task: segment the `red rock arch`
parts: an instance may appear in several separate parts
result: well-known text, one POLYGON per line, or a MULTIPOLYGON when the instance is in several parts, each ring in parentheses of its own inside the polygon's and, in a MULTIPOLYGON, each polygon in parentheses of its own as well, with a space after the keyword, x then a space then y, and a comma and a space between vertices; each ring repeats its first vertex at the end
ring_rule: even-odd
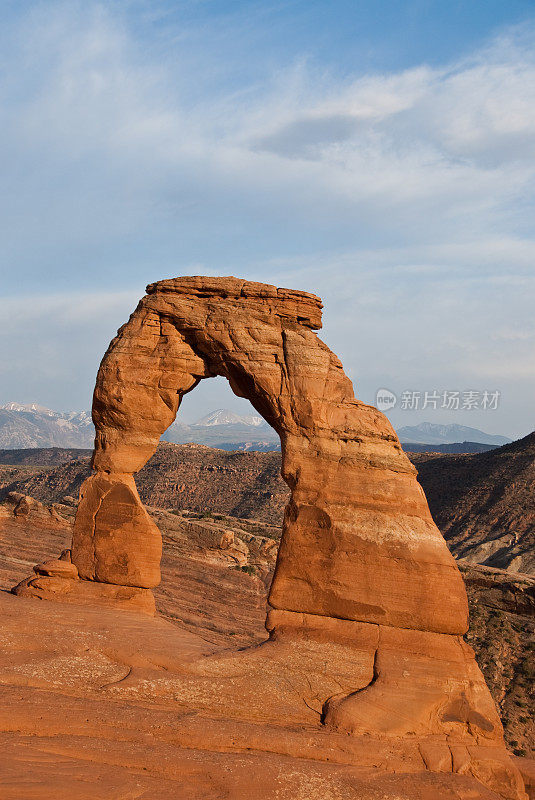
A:
POLYGON ((269 603, 276 612, 296 612, 440 633, 463 634, 467 627, 467 601, 460 573, 429 513, 425 496, 388 420, 376 409, 358 401, 338 359, 314 332, 321 327, 321 301, 314 295, 231 278, 188 277, 154 283, 110 345, 98 372, 93 407, 96 435, 93 467, 97 472, 84 483, 74 534, 71 558, 83 579, 118 585, 150 588, 159 582, 160 534, 142 507, 132 476, 152 456, 160 437, 175 418, 182 396, 208 376, 225 375, 235 393, 248 399, 280 436, 282 445, 282 473, 291 490, 269 603))
POLYGON ((236 393, 247 398, 281 436, 283 475, 292 490, 269 599, 269 640, 259 647, 210 657, 210 674, 222 674, 207 685, 203 659, 186 667, 187 680, 198 680, 202 691, 238 704, 245 719, 262 719, 266 698, 280 710, 280 721, 295 702, 294 692, 275 678, 283 671, 316 675, 316 699, 322 704, 318 724, 345 734, 366 735, 360 743, 395 753, 412 753, 410 770, 469 772, 503 798, 525 800, 521 777, 506 755, 500 721, 471 649, 461 639, 467 627, 467 597, 459 571, 431 517, 415 473, 386 418, 375 409, 358 401, 339 361, 314 332, 321 325, 321 302, 313 295, 230 278, 189 278, 154 283, 109 347, 98 372, 93 407, 96 435, 92 474, 83 485, 74 530, 70 564, 51 561, 35 569, 40 573, 15 587, 16 594, 75 603, 95 603, 148 611, 155 608, 150 588, 160 581, 161 536, 139 499, 133 476, 153 454, 161 435, 174 419, 182 396, 205 377, 224 375, 236 393), (344 665, 339 683, 332 654, 343 652, 344 665), (227 681, 229 657, 233 681, 227 681), (333 685, 343 690, 333 695, 333 685))

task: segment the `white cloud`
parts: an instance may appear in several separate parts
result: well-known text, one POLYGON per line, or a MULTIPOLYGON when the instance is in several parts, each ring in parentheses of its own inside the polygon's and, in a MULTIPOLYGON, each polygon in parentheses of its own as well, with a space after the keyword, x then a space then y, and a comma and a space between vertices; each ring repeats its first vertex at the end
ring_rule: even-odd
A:
MULTIPOLYGON (((161 206, 167 192, 195 205, 209 194, 211 209, 219 210, 231 191, 244 206, 252 193, 265 209, 277 202, 299 216, 304 211, 332 225, 343 203, 345 220, 358 213, 378 226, 381 212, 396 215, 388 224, 402 226, 431 202, 437 216, 431 226, 434 235, 471 212, 480 223, 519 198, 534 179, 533 153, 535 134, 535 57, 523 39, 511 32, 468 60, 438 70, 424 67, 390 75, 368 75, 339 85, 331 78, 318 79, 299 63, 292 74, 281 74, 241 95, 188 98, 181 96, 182 77, 174 87, 175 74, 146 60, 124 30, 103 7, 90 5, 68 15, 64 6, 19 32, 21 81, 28 89, 15 101, 17 120, 10 145, 39 153, 45 166, 61 159, 67 171, 85 165, 97 169, 96 193, 105 179, 113 189, 109 200, 115 213, 114 194, 125 207, 122 224, 138 225, 137 205, 141 215, 161 206)), ((83 188, 92 198, 92 176, 86 174, 83 188)))
MULTIPOLYGON (((327 337, 342 353, 349 370, 369 376, 369 388, 401 370, 416 381, 443 370, 450 380, 498 374, 528 383, 528 331, 532 313, 527 302, 535 252, 531 207, 535 177, 535 31, 527 26, 508 31, 471 56, 439 68, 425 65, 398 73, 358 75, 341 80, 300 60, 253 84, 208 92, 202 75, 194 74, 179 37, 171 50, 146 48, 112 5, 48 3, 20 19, 3 46, 4 83, 0 87, 0 145, 4 156, 3 229, 7 283, 25 294, 22 303, 13 300, 10 320, 32 332, 19 356, 19 372, 33 370, 32 336, 48 343, 51 361, 55 350, 77 375, 97 363, 111 334, 135 303, 134 294, 120 289, 152 280, 186 272, 229 273, 320 292, 326 301, 327 337), (493 331, 512 329, 516 337, 499 336, 493 331), (76 343, 81 367, 72 367, 76 343), (61 341, 68 329, 74 332, 68 343, 61 341)), ((58 395, 69 370, 55 363, 58 395)), ((529 416, 511 405, 509 419, 529 416)))

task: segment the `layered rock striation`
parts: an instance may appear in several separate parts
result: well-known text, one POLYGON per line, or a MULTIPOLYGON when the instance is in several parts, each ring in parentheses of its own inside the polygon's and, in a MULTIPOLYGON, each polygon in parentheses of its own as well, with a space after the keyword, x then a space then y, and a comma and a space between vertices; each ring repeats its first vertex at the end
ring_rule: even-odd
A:
POLYGON ((431 516, 415 472, 386 417, 357 399, 339 360, 315 334, 321 326, 321 301, 314 295, 231 278, 188 277, 154 283, 110 345, 98 372, 93 405, 96 438, 92 465, 95 472, 83 483, 74 529, 71 557, 81 585, 102 586, 104 593, 151 590, 160 580, 161 536, 140 502, 133 476, 154 453, 161 435, 175 419, 182 397, 206 377, 225 376, 236 394, 246 398, 281 437, 282 474, 291 491, 269 601, 269 641, 259 648, 188 665, 188 688, 194 698, 198 681, 203 688, 203 703, 228 691, 248 700, 244 713, 284 720, 291 697, 277 686, 276 675, 289 667, 315 675, 318 722, 324 730, 414 740, 426 768, 432 771, 470 772, 504 797, 522 798, 521 780, 505 755, 499 718, 470 648, 461 640, 468 627, 467 599, 462 578, 431 516), (353 666, 337 678, 328 667, 335 648, 343 648, 353 666))
POLYGON ((97 431, 93 466, 97 473, 84 484, 73 543, 73 558, 83 578, 146 587, 157 585, 160 552, 153 542, 158 536, 144 516, 129 475, 139 470, 153 454, 160 437, 174 419, 182 396, 193 389, 202 378, 224 375, 236 393, 247 398, 280 435, 283 452, 282 473, 292 492, 285 517, 283 538, 269 602, 274 608, 444 633, 465 633, 467 626, 467 605, 461 577, 430 515, 415 470, 402 450, 390 423, 377 410, 356 400, 339 361, 314 332, 321 324, 321 303, 316 296, 233 279, 182 278, 153 284, 126 325, 122 327, 104 357, 95 388, 93 413, 97 431), (120 558, 111 554, 122 534, 126 537, 120 558), (112 538, 106 523, 113 507, 112 538), (124 497, 114 501, 121 484, 124 497))

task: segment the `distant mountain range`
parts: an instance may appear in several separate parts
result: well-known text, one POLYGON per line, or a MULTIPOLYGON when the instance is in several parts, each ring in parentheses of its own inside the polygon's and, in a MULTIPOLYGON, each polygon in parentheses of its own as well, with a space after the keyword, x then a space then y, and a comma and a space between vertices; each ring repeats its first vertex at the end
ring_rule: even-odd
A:
POLYGON ((488 434, 480 430, 457 424, 449 424, 445 425, 423 422, 418 425, 401 427, 397 431, 400 442, 405 443, 438 444, 436 445, 468 442, 499 446, 510 443, 511 439, 503 436, 488 434))
POLYGON ((259 415, 239 415, 226 409, 218 409, 201 418, 191 425, 187 425, 177 420, 170 427, 162 436, 162 440, 179 444, 196 443, 228 450, 259 450, 264 451, 280 449, 280 441, 276 432, 259 415))
POLYGON ((90 413, 85 411, 63 413, 54 411, 34 403, 30 404, 23 404, 11 402, 0 407, 0 448, 9 449, 45 447, 80 448, 93 448, 94 430, 90 413))
MULTIPOLYGON (((0 407, 0 449, 42 448, 47 447, 78 448, 93 448, 94 430, 90 412, 57 412, 34 403, 28 404, 10 402, 0 407)), ((256 450, 267 451, 281 448, 278 435, 260 416, 252 414, 240 415, 225 409, 218 409, 188 425, 177 419, 164 434, 162 440, 174 443, 197 443, 229 450, 256 450)))
MULTIPOLYGON (((94 433, 90 412, 57 412, 34 403, 28 404, 10 402, 0 407, 0 449, 12 449, 53 447, 72 448, 92 448, 94 433)), ((216 409, 190 425, 177 419, 162 436, 162 440, 179 444, 196 443, 227 450, 251 450, 268 451, 280 449, 279 437, 263 418, 254 414, 240 415, 227 409, 216 409)), ((427 447, 448 450, 451 444, 456 452, 474 452, 509 443, 512 439, 497 435, 491 435, 470 427, 455 424, 443 425, 424 422, 418 425, 401 427, 397 432, 405 450, 413 449, 420 451, 427 447), (477 444, 486 446, 478 449, 477 444)))
POLYGON ((211 412, 194 423, 191 427, 211 427, 221 425, 237 424, 249 426, 256 428, 260 426, 266 426, 267 424, 261 416, 255 415, 239 415, 231 411, 224 409, 220 409, 211 412))

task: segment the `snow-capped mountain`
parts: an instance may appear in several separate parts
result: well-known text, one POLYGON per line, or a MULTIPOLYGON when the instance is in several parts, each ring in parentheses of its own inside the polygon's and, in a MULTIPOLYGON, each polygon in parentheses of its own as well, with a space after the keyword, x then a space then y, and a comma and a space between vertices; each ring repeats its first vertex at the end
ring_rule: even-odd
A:
MULTIPOLYGON (((0 449, 16 449, 54 447, 71 448, 93 448, 94 430, 90 413, 86 411, 78 412, 58 412, 35 403, 10 402, 0 406, 0 449)), ((254 414, 240 415, 226 409, 218 409, 206 415, 190 426, 178 418, 163 435, 162 440, 178 443, 197 443, 226 449, 269 450, 279 446, 278 434, 259 416, 254 414)))
POLYGON ((271 449, 279 444, 279 438, 275 431, 267 424, 263 418, 256 414, 240 415, 227 409, 218 409, 204 416, 191 425, 185 425, 178 420, 166 431, 162 438, 167 441, 178 443, 192 442, 227 449, 262 450, 271 449))
POLYGON ((83 411, 79 412, 67 412, 61 417, 80 427, 85 428, 93 425, 91 413, 87 411, 83 411))
POLYGON ((31 413, 32 412, 50 416, 57 416, 57 412, 52 411, 52 410, 34 403, 28 404, 23 404, 16 402, 10 402, 0 406, 0 410, 31 413))
POLYGON ((218 409, 206 415, 193 423, 192 427, 209 427, 221 425, 238 424, 254 427, 258 427, 266 424, 263 418, 257 415, 239 415, 227 409, 218 409))
MULTIPOLYGON (((12 401, 0 406, 0 449, 16 449, 42 447, 93 448, 94 431, 90 411, 57 412, 36 403, 21 403, 12 401)), ((255 414, 241 415, 227 409, 218 409, 204 416, 191 425, 183 422, 178 418, 162 436, 163 440, 178 443, 197 443, 226 449, 269 450, 280 446, 279 437, 263 418, 255 414)), ((401 442, 405 444, 440 445, 469 442, 497 446, 509 443, 511 439, 498 435, 492 435, 471 427, 454 424, 445 425, 423 422, 418 425, 401 427, 397 432, 401 442)))
POLYGON ((36 403, 25 404, 16 402, 10 402, 0 406, 0 449, 16 449, 42 447, 93 448, 94 431, 90 413, 86 411, 64 413, 51 410, 36 403))
POLYGON ((512 439, 499 435, 492 435, 471 427, 455 424, 438 424, 423 422, 415 426, 405 426, 396 430, 401 443, 446 444, 473 442, 499 446, 510 443, 512 439))

